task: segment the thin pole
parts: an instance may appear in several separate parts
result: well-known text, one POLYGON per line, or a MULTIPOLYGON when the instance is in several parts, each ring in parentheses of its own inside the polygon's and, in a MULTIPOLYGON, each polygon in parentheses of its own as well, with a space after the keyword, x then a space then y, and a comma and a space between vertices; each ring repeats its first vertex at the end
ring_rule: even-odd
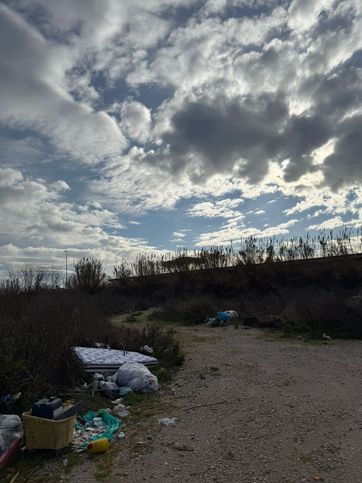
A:
POLYGON ((66 270, 65 283, 65 287, 66 289, 68 288, 68 284, 67 269, 67 250, 64 251, 64 252, 66 256, 66 270))

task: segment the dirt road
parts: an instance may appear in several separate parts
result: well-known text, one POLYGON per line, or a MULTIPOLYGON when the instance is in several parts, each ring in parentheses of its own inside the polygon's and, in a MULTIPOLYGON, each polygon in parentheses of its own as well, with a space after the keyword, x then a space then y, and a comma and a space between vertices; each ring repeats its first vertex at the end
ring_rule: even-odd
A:
POLYGON ((169 388, 160 392, 159 397, 166 405, 153 417, 142 423, 135 434, 129 435, 133 442, 132 450, 127 441, 117 444, 117 451, 103 463, 103 474, 97 462, 91 461, 75 466, 69 474, 61 476, 63 481, 80 482, 106 481, 135 483, 144 481, 175 482, 266 482, 270 483, 314 481, 322 481, 331 483, 362 482, 362 341, 334 341, 318 344, 313 344, 276 338, 258 330, 196 327, 180 329, 188 348, 186 361, 169 388), (174 426, 160 427, 158 417, 174 417, 178 420, 174 426))

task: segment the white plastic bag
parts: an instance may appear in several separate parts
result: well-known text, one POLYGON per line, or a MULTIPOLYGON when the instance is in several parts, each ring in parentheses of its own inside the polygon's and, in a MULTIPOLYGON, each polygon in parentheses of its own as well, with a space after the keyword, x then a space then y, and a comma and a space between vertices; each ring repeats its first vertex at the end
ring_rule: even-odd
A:
POLYGON ((147 367, 142 364, 130 362, 131 363, 126 363, 119 368, 116 375, 117 384, 120 386, 129 386, 132 390, 145 393, 157 391, 159 387, 157 377, 152 374, 147 367))
POLYGON ((16 415, 0 415, 0 455, 8 450, 12 443, 15 439, 23 437, 23 429, 20 417, 16 415))
POLYGON ((109 381, 99 381, 98 385, 98 389, 104 394, 108 397, 112 399, 119 397, 119 388, 117 384, 109 381))

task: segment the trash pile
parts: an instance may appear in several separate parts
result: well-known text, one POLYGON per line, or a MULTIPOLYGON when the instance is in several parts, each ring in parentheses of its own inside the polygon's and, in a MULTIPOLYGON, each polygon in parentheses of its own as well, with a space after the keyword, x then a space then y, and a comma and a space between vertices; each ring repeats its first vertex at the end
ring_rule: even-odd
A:
POLYGON ((76 415, 79 412, 85 409, 84 401, 80 401, 76 403, 69 401, 64 402, 58 398, 44 398, 34 403, 32 407, 31 416, 40 418, 56 420, 63 420, 76 415))
POLYGON ((131 392, 136 391, 134 392, 148 393, 157 391, 159 387, 157 377, 153 375, 145 365, 135 362, 130 362, 124 364, 118 369, 116 373, 111 376, 106 377, 100 373, 95 373, 93 377, 93 382, 90 386, 93 392, 99 391, 106 396, 112 399, 126 395, 131 392))
POLYGON ((226 326, 237 319, 238 319, 238 314, 236 311, 232 310, 225 310, 227 311, 223 311, 217 312, 215 316, 210 318, 207 318, 206 323, 209 327, 224 326, 226 326))
MULTIPOLYGON (((120 430, 121 420, 129 415, 128 407, 124 406, 122 397, 133 392, 150 393, 158 390, 159 386, 157 377, 143 364, 134 360, 142 360, 149 364, 158 363, 157 359, 149 355, 128 352, 116 351, 101 347, 96 348, 74 348, 74 352, 82 363, 85 372, 94 372, 93 379, 91 383, 83 386, 93 392, 100 392, 112 400, 113 409, 101 409, 96 412, 88 411, 84 416, 79 416, 86 408, 83 401, 63 401, 58 397, 40 399, 33 404, 31 410, 23 413, 22 418, 13 414, 0 414, 0 470, 4 469, 8 464, 11 458, 19 452, 25 438, 25 448, 30 449, 51 449, 56 450, 69 446, 75 451, 79 452, 87 450, 92 453, 99 453, 107 451, 112 440, 116 438, 121 440, 126 436, 120 430), (119 356, 121 352, 123 358, 120 364, 119 356), (96 367, 103 371, 95 372, 96 367), (113 375, 104 376, 111 371, 113 375), (87 349, 86 353, 79 349, 87 349)), ((15 396, 5 396, 0 399, 1 411, 6 411, 14 409, 20 394, 15 396)), ((141 349, 149 354, 153 353, 152 347, 145 346, 141 349)))
POLYGON ((89 411, 83 416, 78 418, 77 422, 75 423, 74 436, 71 443, 71 447, 78 452, 83 451, 87 449, 91 452, 104 452, 109 448, 109 444, 118 430, 121 424, 118 418, 114 417, 110 412, 104 409, 101 409, 97 412, 89 411))
POLYGON ((141 364, 137 363, 126 363, 117 370, 116 377, 116 381, 119 387, 128 387, 134 391, 138 392, 147 393, 158 391, 159 387, 157 377, 153 375, 147 367, 141 364))

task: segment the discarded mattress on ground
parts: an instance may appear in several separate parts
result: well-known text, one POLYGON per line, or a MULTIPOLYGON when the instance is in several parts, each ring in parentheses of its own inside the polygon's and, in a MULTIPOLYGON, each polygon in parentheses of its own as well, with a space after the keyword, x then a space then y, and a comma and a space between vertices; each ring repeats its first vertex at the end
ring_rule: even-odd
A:
POLYGON ((224 311, 216 312, 216 316, 209 318, 207 318, 206 323, 209 327, 221 326, 225 326, 227 325, 234 320, 238 318, 238 314, 236 311, 232 310, 228 310, 224 311))
POLYGON ((84 371, 92 373, 101 372, 113 373, 119 369, 124 363, 139 363, 145 365, 158 365, 158 360, 154 357, 136 352, 102 348, 80 347, 74 347, 73 351, 76 357, 79 361, 84 371))

